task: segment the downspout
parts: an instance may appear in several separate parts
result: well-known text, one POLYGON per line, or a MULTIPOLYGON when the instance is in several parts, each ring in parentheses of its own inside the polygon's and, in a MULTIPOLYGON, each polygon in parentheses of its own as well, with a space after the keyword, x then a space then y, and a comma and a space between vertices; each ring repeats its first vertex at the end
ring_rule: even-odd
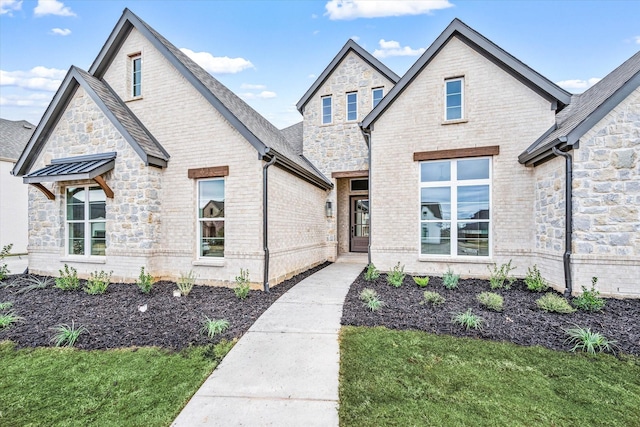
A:
POLYGON ((368 255, 368 265, 372 264, 371 263, 371 235, 372 227, 371 220, 372 216, 371 209, 372 205, 371 200, 371 184, 372 186, 371 177, 371 171, 372 167, 371 162, 371 129, 367 129, 360 127, 366 141, 368 148, 368 166, 369 170, 368 174, 369 198, 369 232, 368 255))
POLYGON ((566 288, 564 292, 565 297, 571 296, 572 292, 571 259, 572 233, 572 157, 570 154, 560 151, 556 147, 552 147, 552 152, 557 156, 561 156, 565 158, 566 167, 565 188, 565 251, 563 257, 564 268, 565 286, 566 288))
POLYGON ((275 163, 276 159, 275 154, 268 162, 263 165, 263 235, 264 257, 264 266, 263 289, 265 292, 269 292, 269 258, 268 235, 268 168, 275 163))

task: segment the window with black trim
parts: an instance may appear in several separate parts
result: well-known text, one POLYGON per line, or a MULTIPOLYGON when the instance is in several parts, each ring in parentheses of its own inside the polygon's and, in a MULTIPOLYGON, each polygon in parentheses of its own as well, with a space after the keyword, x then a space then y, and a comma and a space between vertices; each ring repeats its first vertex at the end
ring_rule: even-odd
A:
POLYGON ((131 97, 139 97, 142 95, 141 93, 142 61, 141 55, 138 54, 130 57, 131 63, 131 97))

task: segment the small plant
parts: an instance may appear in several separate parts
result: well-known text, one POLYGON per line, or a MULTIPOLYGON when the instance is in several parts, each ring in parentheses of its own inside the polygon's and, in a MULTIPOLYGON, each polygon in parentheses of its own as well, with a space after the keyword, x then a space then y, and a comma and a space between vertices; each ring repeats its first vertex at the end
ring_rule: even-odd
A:
POLYGON ((0 329, 3 329, 23 319, 16 315, 13 311, 9 311, 13 306, 13 302, 0 302, 0 329))
POLYGON ((451 268, 449 268, 445 274, 443 276, 443 284, 445 288, 450 290, 454 289, 458 287, 458 283, 460 276, 455 274, 451 268))
POLYGON ((52 328, 50 328, 57 333, 51 338, 51 342, 57 347, 65 346, 68 347, 73 347, 81 334, 88 332, 86 328, 82 326, 76 328, 74 323, 72 320, 72 325, 64 324, 57 325, 52 328))
POLYGON ((420 287, 425 287, 428 285, 429 281, 429 276, 421 277, 414 276, 412 277, 415 283, 420 287))
POLYGON ((400 287, 402 284, 405 277, 404 266, 401 266, 399 261, 396 266, 394 266, 392 270, 387 274, 387 282, 395 287, 400 287))
POLYGON ((181 273, 177 285, 179 291, 182 296, 188 296, 192 289, 198 276, 194 272, 190 270, 187 274, 181 273))
POLYGON ((466 330, 473 329, 481 329, 483 323, 483 319, 478 316, 473 314, 471 309, 469 309, 463 313, 455 313, 452 319, 452 323, 463 326, 466 330))
POLYGON ((435 306, 438 305, 442 304, 445 302, 445 298, 441 296, 438 292, 430 291, 425 291, 423 295, 424 297, 424 302, 430 303, 435 306))
POLYGON ((375 312, 385 304, 381 301, 377 293, 374 289, 369 288, 365 288, 360 292, 359 298, 363 301, 365 306, 370 310, 375 312))
POLYGON ((524 280, 528 290, 536 292, 542 292, 547 290, 549 286, 544 278, 542 277, 537 265, 534 264, 532 268, 528 268, 526 276, 524 280))
POLYGON ((154 282, 152 277, 150 273, 145 273, 144 265, 141 269, 140 274, 136 283, 138 287, 142 293, 146 294, 150 293, 154 282))
POLYGON ((112 272, 107 273, 103 271, 97 272, 97 271, 91 273, 89 278, 83 290, 88 294, 93 295, 104 294, 106 291, 110 282, 112 272))
POLYGON ((9 244, 4 246, 3 246, 1 250, 0 251, 0 281, 4 279, 8 274, 9 272, 7 264, 4 262, 4 258, 9 255, 11 250, 13 246, 13 244, 9 244))
POLYGON ((13 303, 11 302, 0 302, 0 311, 5 311, 9 309, 13 306, 13 303))
POLYGON ((552 312, 564 314, 572 313, 576 311, 574 308, 572 308, 565 298, 551 292, 550 291, 536 301, 537 307, 547 312, 552 312))
POLYGON ((248 269, 244 270, 241 267, 240 275, 235 277, 236 285, 234 289, 234 293, 239 299, 244 300, 248 295, 250 290, 249 273, 248 269))
POLYGON ((64 264, 64 269, 59 270, 60 275, 61 276, 55 279, 55 287, 64 290, 74 290, 79 289, 80 285, 79 280, 77 276, 77 271, 74 267, 70 267, 66 264, 64 264))
POLYGON ((605 305, 605 300, 600 297, 600 293, 595 289, 597 282, 597 277, 592 277, 592 285, 591 290, 587 290, 586 286, 582 286, 582 293, 579 297, 574 298, 572 302, 575 307, 582 311, 595 312, 600 311, 605 305))
POLYGON ((222 333, 227 330, 229 326, 229 322, 224 319, 211 319, 207 317, 202 321, 203 325, 200 331, 203 335, 206 335, 209 339, 213 339, 217 335, 222 333))
POLYGON ((498 294, 490 292, 483 292, 478 294, 476 298, 477 298, 478 302, 489 309, 499 312, 503 310, 503 306, 504 300, 502 296, 498 294))
POLYGON ((565 332, 568 336, 566 342, 574 346, 570 351, 574 352, 578 350, 592 354, 605 351, 612 352, 615 346, 615 341, 611 341, 599 333, 591 332, 590 328, 581 328, 576 325, 575 328, 566 329, 565 332))
POLYGON ((511 264, 512 260, 509 260, 509 263, 503 264, 498 268, 495 264, 492 269, 491 267, 487 266, 490 272, 490 285, 491 289, 501 289, 499 288, 509 289, 515 280, 515 277, 509 275, 512 270, 516 269, 516 266, 512 267, 511 264))
POLYGON ((13 281, 11 286, 21 287, 14 293, 26 293, 38 289, 44 289, 48 287, 52 284, 53 280, 51 277, 42 277, 30 275, 29 276, 20 278, 13 281))
POLYGON ((372 281, 380 277, 380 273, 372 262, 367 267, 367 269, 364 275, 365 282, 366 281, 372 281))

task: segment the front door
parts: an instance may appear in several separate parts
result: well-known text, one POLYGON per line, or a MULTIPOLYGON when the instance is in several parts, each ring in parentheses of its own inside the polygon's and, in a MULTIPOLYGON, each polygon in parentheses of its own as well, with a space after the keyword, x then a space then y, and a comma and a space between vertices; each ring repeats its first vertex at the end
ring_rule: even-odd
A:
POLYGON ((369 203, 368 196, 351 196, 350 223, 351 235, 350 240, 350 252, 367 252, 369 243, 369 203))

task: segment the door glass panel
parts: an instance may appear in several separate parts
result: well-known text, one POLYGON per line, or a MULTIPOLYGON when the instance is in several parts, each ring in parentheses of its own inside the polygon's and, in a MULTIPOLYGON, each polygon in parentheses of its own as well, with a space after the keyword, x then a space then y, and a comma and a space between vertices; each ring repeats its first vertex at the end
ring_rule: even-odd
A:
POLYGON ((445 219, 447 220, 451 219, 451 189, 448 187, 438 187, 434 188, 421 188, 421 220, 445 219))
POLYGON ((356 200, 354 208, 355 208, 354 215, 354 237, 369 237, 369 200, 356 200))
POLYGON ((451 244, 450 240, 451 226, 451 222, 430 222, 421 224, 421 254, 428 254, 449 255, 451 250, 451 244))
POLYGON ((489 222, 469 222, 467 223, 458 223, 458 255, 467 256, 488 256, 489 226, 489 222))
POLYGON ((489 185, 479 185, 477 186, 462 186, 458 187, 458 219, 489 219, 489 185))

